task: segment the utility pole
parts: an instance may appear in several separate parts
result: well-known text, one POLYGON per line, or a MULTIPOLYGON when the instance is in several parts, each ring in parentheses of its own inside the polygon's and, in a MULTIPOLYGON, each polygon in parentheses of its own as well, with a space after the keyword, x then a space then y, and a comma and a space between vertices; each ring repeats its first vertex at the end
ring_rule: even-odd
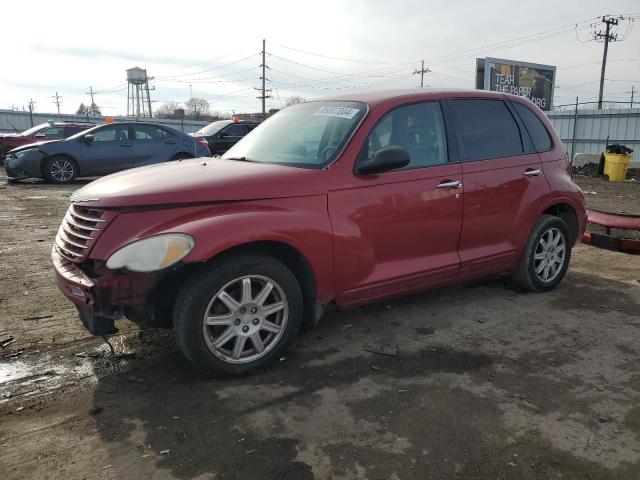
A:
POLYGON ((91 104, 89 108, 87 110, 87 119, 90 115, 88 114, 95 115, 95 110, 94 93, 92 89, 92 86, 90 86, 90 91, 85 93, 90 95, 91 99, 91 104))
POLYGON ((35 126, 34 125, 33 119, 33 115, 34 105, 36 102, 34 102, 32 98, 31 98, 29 102, 29 106, 30 120, 31 127, 35 126))
POLYGON ((260 78, 262 82, 261 89, 255 89, 261 91, 261 95, 256 98, 261 99, 262 109, 262 119, 264 120, 266 117, 266 99, 271 97, 266 93, 271 90, 266 89, 266 83, 269 79, 266 78, 266 69, 270 67, 266 67, 266 41, 267 40, 263 39, 262 46, 262 64, 260 65, 262 68, 262 75, 260 78))
POLYGON ((61 103, 60 98, 63 98, 58 95, 58 91, 54 94, 56 95, 51 97, 55 99, 53 103, 56 104, 58 114, 60 114, 60 105, 61 103))
POLYGON ((189 84, 190 92, 190 98, 192 101, 193 97, 192 88, 192 84, 189 84))
POLYGON ((601 30, 594 34, 594 39, 604 39, 604 48, 599 91, 598 104, 598 109, 602 109, 603 94, 608 47, 610 41, 617 41, 617 34, 612 34, 610 31, 612 25, 617 26, 620 19, 602 16, 602 22, 606 25, 604 34, 601 30))
POLYGON ((630 108, 633 108, 634 96, 634 92, 635 92, 634 88, 634 84, 633 86, 632 84, 631 91, 630 108))
POLYGON ((421 69, 419 70, 416 69, 413 73, 414 74, 420 74, 420 88, 424 87, 424 74, 430 72, 431 72, 431 70, 427 68, 425 70, 424 64, 424 60, 422 60, 421 63, 421 69))

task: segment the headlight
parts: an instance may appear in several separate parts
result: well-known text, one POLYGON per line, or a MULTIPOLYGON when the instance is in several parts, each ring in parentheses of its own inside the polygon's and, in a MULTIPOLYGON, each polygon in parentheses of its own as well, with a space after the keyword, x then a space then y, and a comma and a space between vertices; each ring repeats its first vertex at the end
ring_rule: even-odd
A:
POLYGON ((12 155, 16 158, 21 158, 28 154, 29 154, 36 150, 32 148, 30 149, 23 150, 13 153, 12 155))
POLYGON ((116 269, 125 268, 131 271, 138 272, 150 272, 162 269, 170 266, 181 260, 193 249, 195 242, 193 238, 184 234, 164 234, 137 241, 126 246, 117 251, 108 259, 106 264, 109 269, 116 269))

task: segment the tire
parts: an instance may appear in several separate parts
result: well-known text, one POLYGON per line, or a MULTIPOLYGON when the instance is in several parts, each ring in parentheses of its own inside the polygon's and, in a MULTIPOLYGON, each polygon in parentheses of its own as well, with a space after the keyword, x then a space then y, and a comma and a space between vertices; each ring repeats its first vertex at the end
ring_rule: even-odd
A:
POLYGON ((565 220, 552 215, 542 215, 537 221, 533 228, 525 248, 522 258, 518 267, 511 275, 514 283, 527 290, 534 292, 544 292, 555 288, 561 281, 565 275, 570 262, 572 245, 570 232, 565 220), (544 246, 550 244, 549 248, 544 246))
POLYGON ((194 157, 188 154, 184 153, 178 153, 172 157, 171 161, 182 160, 194 158, 194 157))
POLYGON ((77 177, 79 170, 75 161, 68 157, 58 155, 46 159, 43 165, 43 174, 46 181, 55 184, 67 184, 72 182, 77 177))
POLYGON ((176 300, 173 317, 178 347, 192 364, 205 375, 224 376, 234 376, 245 375, 267 367, 287 353, 300 329, 303 316, 303 298, 301 289, 295 276, 283 263, 269 256, 257 253, 250 253, 224 259, 191 275, 181 289, 176 300), (273 286, 261 300, 267 282, 273 286), (206 325, 205 316, 210 317, 212 325, 206 325), (250 294, 246 294, 248 278, 250 294), (275 311, 281 302, 282 308, 275 311))

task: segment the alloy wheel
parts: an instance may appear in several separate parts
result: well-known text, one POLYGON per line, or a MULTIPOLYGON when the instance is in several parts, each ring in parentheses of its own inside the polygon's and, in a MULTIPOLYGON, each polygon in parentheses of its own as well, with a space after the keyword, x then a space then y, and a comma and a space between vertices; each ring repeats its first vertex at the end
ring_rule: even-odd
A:
POLYGON ((51 176, 58 182, 66 182, 72 179, 74 174, 74 166, 68 160, 61 159, 53 161, 51 164, 50 171, 51 176))
POLYGON ((288 320, 289 307, 285 293, 278 283, 268 277, 257 275, 248 275, 232 280, 222 287, 212 298, 208 304, 203 319, 203 331, 205 341, 210 351, 219 358, 228 363, 247 363, 252 362, 264 356, 275 347, 283 334, 288 320))
POLYGON ((542 235, 536 247, 534 254, 534 269, 537 276, 541 281, 547 283, 553 281, 560 273, 565 261, 567 248, 565 238, 560 229, 553 227, 545 231, 542 235))

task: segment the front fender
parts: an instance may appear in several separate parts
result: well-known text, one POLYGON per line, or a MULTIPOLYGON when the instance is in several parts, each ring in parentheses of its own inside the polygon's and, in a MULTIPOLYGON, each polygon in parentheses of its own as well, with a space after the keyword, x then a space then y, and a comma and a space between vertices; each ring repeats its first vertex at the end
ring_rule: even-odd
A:
POLYGON ((127 211, 120 213, 109 225, 96 242, 89 256, 94 259, 106 260, 117 250, 134 241, 154 235, 173 232, 190 234, 195 240, 195 249, 182 261, 186 263, 203 263, 232 248, 256 242, 276 242, 284 244, 296 250, 305 258, 313 272, 318 300, 332 299, 333 291, 332 230, 327 211, 327 198, 323 195, 294 198, 235 202, 166 209, 127 211))

